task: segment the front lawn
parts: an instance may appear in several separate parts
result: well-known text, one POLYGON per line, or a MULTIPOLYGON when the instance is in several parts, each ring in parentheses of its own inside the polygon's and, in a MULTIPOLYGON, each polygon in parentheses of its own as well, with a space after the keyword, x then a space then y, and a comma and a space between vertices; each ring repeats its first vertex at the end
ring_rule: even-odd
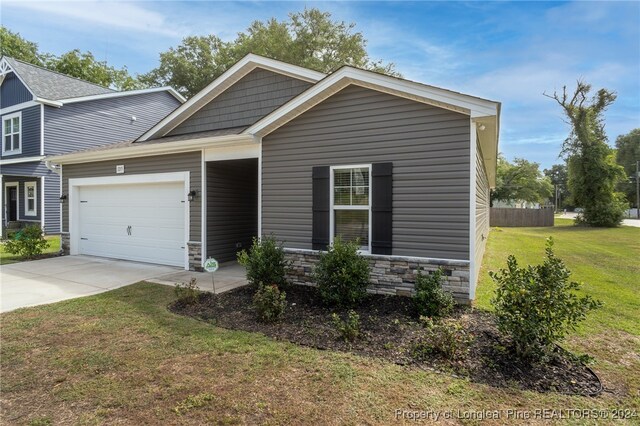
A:
MULTIPOLYGON (((591 230, 560 225, 554 228, 492 230, 478 297, 478 307, 487 308, 491 290, 486 270, 502 266, 509 252, 536 263, 542 259, 545 236, 554 235, 556 252, 585 284, 585 291, 606 302, 566 344, 573 350, 596 356, 596 370, 609 390, 595 398, 497 388, 446 375, 350 354, 317 350, 274 340, 257 333, 224 330, 205 322, 173 314, 166 308, 174 299, 172 288, 143 283, 95 296, 2 314, 2 341, 0 361, 2 370, 1 417, 6 424, 201 424, 209 422, 216 424, 388 424, 396 421, 399 409, 407 416, 416 411, 452 417, 442 424, 476 424, 480 422, 457 418, 483 416, 482 410, 500 410, 501 418, 482 423, 505 424, 508 412, 535 415, 534 410, 625 409, 640 411, 640 308, 637 286, 640 229, 591 230)), ((520 424, 549 423, 539 419, 520 420, 520 424)), ((638 424, 638 417, 616 423, 638 424)), ((573 418, 573 424, 590 421, 573 418)))
MULTIPOLYGON (((16 255, 11 254, 6 252, 4 245, 0 241, 0 265, 4 265, 19 262, 25 260, 16 255)), ((43 256, 54 254, 60 251, 60 235, 53 235, 44 237, 50 242, 46 250, 43 252, 43 256)))

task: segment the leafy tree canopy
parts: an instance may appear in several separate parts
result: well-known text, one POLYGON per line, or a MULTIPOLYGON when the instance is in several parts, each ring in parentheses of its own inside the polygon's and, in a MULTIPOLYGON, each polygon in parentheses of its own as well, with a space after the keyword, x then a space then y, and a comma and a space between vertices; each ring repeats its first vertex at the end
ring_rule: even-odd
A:
POLYGON ((361 33, 354 31, 355 25, 332 20, 330 13, 313 8, 289 15, 288 20, 280 21, 273 19, 253 22, 246 31, 239 33, 236 39, 230 42, 224 42, 214 35, 186 37, 179 46, 160 54, 160 65, 140 79, 147 84, 160 85, 170 85, 187 97, 191 97, 247 54, 253 53, 323 72, 331 72, 345 64, 397 76, 393 63, 385 64, 371 59, 366 50, 366 41, 361 33))
POLYGON ((637 202, 636 197, 636 161, 640 160, 640 127, 631 131, 627 134, 618 136, 615 143, 616 149, 616 162, 623 167, 628 179, 619 186, 619 189, 624 192, 628 200, 635 206, 637 202))
POLYGON ((38 45, 21 37, 18 33, 13 32, 3 26, 0 29, 0 52, 4 55, 74 77, 107 87, 111 87, 118 90, 128 90, 145 87, 143 83, 130 75, 126 67, 119 69, 108 65, 106 61, 98 61, 91 52, 82 52, 76 49, 58 56, 39 51, 38 45))
POLYGON ((542 203, 549 199, 553 193, 553 188, 549 179, 543 176, 539 168, 539 164, 520 158, 516 158, 512 164, 506 160, 501 153, 498 158, 498 162, 496 180, 496 188, 492 191, 491 200, 512 201, 521 201, 542 203))

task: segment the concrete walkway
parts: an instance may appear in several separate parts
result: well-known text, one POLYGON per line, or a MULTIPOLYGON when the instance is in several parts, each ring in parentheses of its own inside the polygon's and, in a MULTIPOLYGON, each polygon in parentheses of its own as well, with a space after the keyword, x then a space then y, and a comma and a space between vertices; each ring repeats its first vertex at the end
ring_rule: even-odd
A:
MULTIPOLYGON (((211 274, 193 273, 173 267, 87 256, 64 256, 0 266, 0 312, 5 312, 24 307, 46 304, 100 293, 142 281, 150 281, 174 286, 176 282, 188 282, 192 276, 196 278, 200 287, 204 290, 212 291, 211 274)), ((240 264, 227 268, 221 268, 216 274, 216 286, 219 291, 225 291, 245 284, 244 271, 240 264)))

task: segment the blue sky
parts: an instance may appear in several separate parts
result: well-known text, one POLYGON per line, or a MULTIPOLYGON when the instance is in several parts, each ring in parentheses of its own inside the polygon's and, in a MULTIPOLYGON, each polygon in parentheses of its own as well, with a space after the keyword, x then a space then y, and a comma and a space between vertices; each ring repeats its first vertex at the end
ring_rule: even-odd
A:
POLYGON ((273 17, 284 19, 288 13, 314 6, 331 13, 335 19, 356 23, 356 29, 365 35, 372 58, 394 63, 406 78, 503 102, 500 149, 508 158, 523 157, 547 167, 557 162, 560 147, 569 130, 557 105, 541 93, 572 86, 582 77, 596 88, 605 87, 618 93, 618 99, 606 114, 607 130, 611 143, 620 135, 640 126, 640 2, 274 2, 178 2, 168 1, 106 2, 102 1, 50 2, 2 0, 0 14, 1 24, 39 44, 41 50, 59 54, 72 49, 90 50, 99 58, 119 67, 126 65, 132 73, 143 73, 156 66, 160 52, 177 45, 184 36, 213 33, 228 41, 254 21, 273 17))

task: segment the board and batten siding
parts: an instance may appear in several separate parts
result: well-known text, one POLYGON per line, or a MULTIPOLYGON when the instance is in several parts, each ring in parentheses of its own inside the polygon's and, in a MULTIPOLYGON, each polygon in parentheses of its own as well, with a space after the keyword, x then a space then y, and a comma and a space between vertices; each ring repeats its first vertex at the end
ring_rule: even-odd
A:
POLYGON ((258 206, 258 159, 253 159, 207 162, 207 205, 206 209, 207 235, 207 256, 216 258, 220 262, 236 261, 236 253, 241 250, 251 248, 252 238, 257 236, 258 206))
POLYGON ((33 100, 34 96, 13 72, 10 72, 5 78, 0 86, 0 108, 6 108, 15 105, 33 100))
POLYGON ((168 136, 229 128, 249 126, 287 102, 310 87, 311 83, 267 70, 256 68, 226 90, 170 132, 168 136))
MULTIPOLYGON (((62 194, 69 194, 69 179, 81 178, 164 173, 190 171, 190 189, 195 190, 198 194, 190 204, 190 228, 189 233, 191 241, 201 242, 201 206, 202 200, 201 151, 168 155, 133 158, 78 164, 63 164, 62 194), (116 165, 125 165, 125 174, 116 174, 116 165)), ((63 206, 63 232, 69 232, 69 203, 65 202, 63 206)))
POLYGON ((45 155, 58 155, 80 150, 134 139, 138 137, 175 109, 180 103, 177 99, 166 91, 66 104, 60 108, 45 106, 44 120, 45 126, 45 155))
MULTIPOLYGON (((21 114, 21 154, 4 155, 0 154, 1 158, 10 159, 39 156, 41 151, 41 131, 40 133, 41 124, 40 120, 41 108, 40 104, 20 110, 21 114)), ((4 114, 1 116, 3 117, 8 114, 14 114, 15 112, 4 114)))
POLYGON ((290 248, 311 249, 312 231, 312 167, 393 162, 393 216, 392 255, 398 255, 465 260, 469 260, 470 170, 470 118, 465 115, 357 86, 351 85, 301 115, 264 138, 262 145, 262 234, 273 233, 290 248))
POLYGON ((482 262, 490 228, 490 188, 481 150, 480 144, 477 142, 476 157, 476 189, 475 212, 476 225, 475 234, 475 251, 474 255, 475 267, 474 274, 478 276, 482 262))

